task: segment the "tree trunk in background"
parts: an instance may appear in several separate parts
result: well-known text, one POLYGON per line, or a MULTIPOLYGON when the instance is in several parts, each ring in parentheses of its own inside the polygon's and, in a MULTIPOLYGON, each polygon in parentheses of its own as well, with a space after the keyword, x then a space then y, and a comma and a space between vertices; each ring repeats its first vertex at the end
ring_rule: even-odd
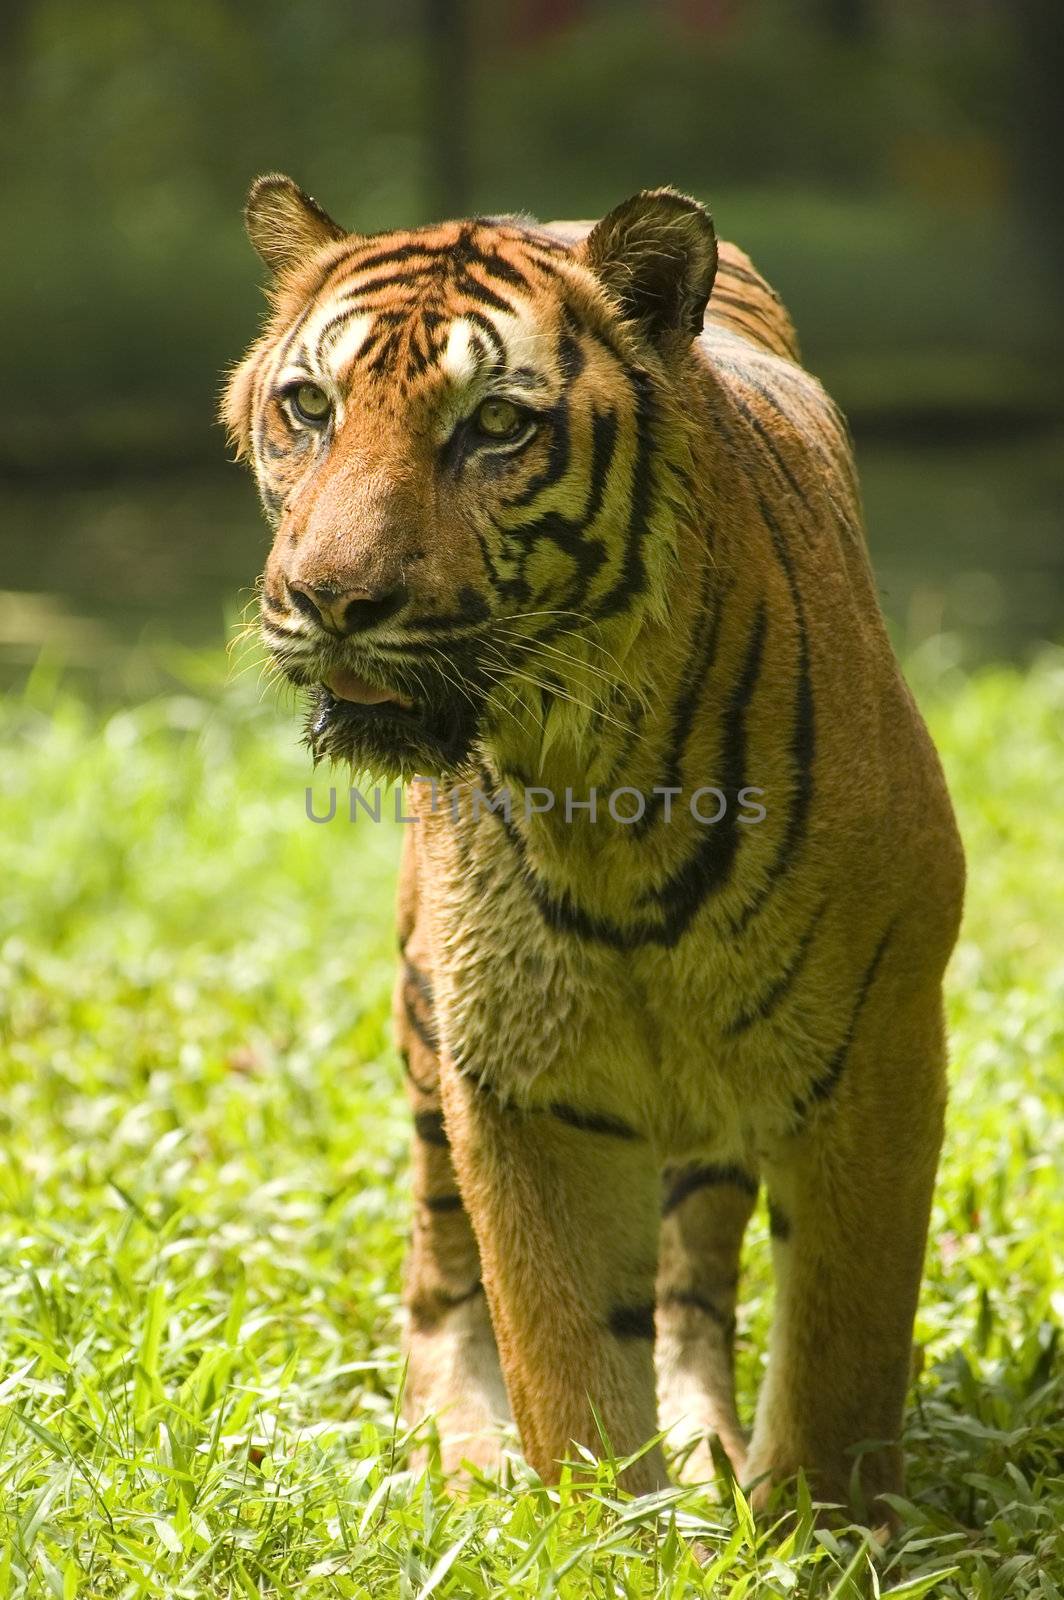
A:
POLYGON ((23 90, 22 73, 28 63, 28 39, 32 0, 4 0, 0 7, 0 84, 4 106, 9 117, 15 109, 16 100, 23 90))
POLYGON ((1019 39, 1019 70, 1017 78, 1015 141, 1018 185, 1027 202, 1032 225, 1057 266, 1064 260, 1064 95, 1061 88, 1061 71, 1064 60, 1064 7, 1059 0, 1020 0, 1013 14, 1019 39))
POLYGON ((425 46, 427 53, 426 135, 427 211, 436 220, 465 216, 470 210, 469 154, 469 99, 471 84, 467 19, 467 0, 425 0, 426 18, 425 46))

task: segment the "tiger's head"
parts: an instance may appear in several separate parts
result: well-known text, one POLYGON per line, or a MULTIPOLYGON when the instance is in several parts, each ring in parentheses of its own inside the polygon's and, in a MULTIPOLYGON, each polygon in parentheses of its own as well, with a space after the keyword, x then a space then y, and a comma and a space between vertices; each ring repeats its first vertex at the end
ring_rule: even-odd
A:
POLYGON ((578 706, 610 699, 647 616, 664 614, 690 457, 689 384, 692 354, 717 265, 710 217, 697 203, 669 190, 643 191, 591 228, 549 230, 516 218, 479 219, 371 236, 348 234, 290 179, 270 175, 253 184, 245 211, 249 237, 273 275, 269 324, 227 384, 222 413, 238 453, 251 461, 274 538, 261 586, 262 629, 268 650, 286 676, 312 693, 307 736, 315 756, 339 758, 378 777, 460 773, 484 740, 563 738, 578 706))

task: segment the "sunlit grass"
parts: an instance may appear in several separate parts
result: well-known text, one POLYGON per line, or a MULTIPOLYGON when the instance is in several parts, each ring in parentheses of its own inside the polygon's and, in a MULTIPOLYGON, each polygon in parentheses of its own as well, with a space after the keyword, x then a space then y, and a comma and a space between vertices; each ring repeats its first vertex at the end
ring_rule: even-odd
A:
MULTIPOLYGON (((396 827, 308 823, 303 803, 309 768, 290 717, 262 702, 252 674, 217 686, 215 660, 186 661, 187 690, 109 716, 88 709, 44 675, 4 707, 0 856, 5 898, 0 960, 0 1596, 179 1596, 640 1597, 918 1594, 1055 1600, 1064 1590, 1064 1366, 1056 1339, 1064 1311, 1064 873, 1064 660, 1051 655, 1025 677, 1003 670, 962 679, 929 650, 911 666, 948 766, 972 865, 968 917, 952 970, 953 1098, 917 1334, 925 1357, 909 1417, 910 1473, 902 1539, 875 1563, 860 1534, 835 1537, 799 1523, 754 1529, 741 1501, 677 1493, 633 1504, 617 1493, 607 1464, 591 1497, 542 1488, 515 1462, 510 1486, 480 1485, 458 1501, 409 1467, 411 1439, 394 1421, 402 1368, 395 1329, 405 1231, 405 1118, 388 1028, 396 827)), ((763 1218, 749 1238, 739 1369, 748 1411, 762 1360, 770 1297, 763 1218)))

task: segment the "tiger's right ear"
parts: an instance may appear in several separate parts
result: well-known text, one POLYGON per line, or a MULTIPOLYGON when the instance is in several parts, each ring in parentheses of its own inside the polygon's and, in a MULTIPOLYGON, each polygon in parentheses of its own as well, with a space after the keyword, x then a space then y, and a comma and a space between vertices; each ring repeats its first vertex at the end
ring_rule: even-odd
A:
POLYGON ((283 273, 299 265, 321 247, 347 237, 347 232, 289 177, 275 174, 258 177, 251 186, 245 206, 245 224, 249 239, 263 262, 275 273, 283 273))
POLYGON ((696 201, 669 188, 641 191, 598 221, 580 248, 584 261, 597 276, 626 320, 633 322, 654 344, 678 338, 688 344, 701 332, 705 310, 713 286, 717 265, 717 245, 712 221, 704 208, 696 201))

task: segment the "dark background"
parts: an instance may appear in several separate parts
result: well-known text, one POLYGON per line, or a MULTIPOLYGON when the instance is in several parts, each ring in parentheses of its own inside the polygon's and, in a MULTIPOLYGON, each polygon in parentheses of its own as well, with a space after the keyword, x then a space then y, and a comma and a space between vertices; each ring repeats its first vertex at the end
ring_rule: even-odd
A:
POLYGON ((222 370, 239 356, 262 314, 261 271, 241 232, 240 209, 249 179, 264 170, 289 171, 347 226, 367 231, 475 211, 526 210, 543 218, 597 215, 641 186, 670 182, 708 202, 721 235, 741 242, 791 305, 808 363, 835 393, 854 425, 882 599, 901 645, 963 662, 1028 655, 1064 623, 1064 379, 1061 13, 1056 0, 444 0, 316 0, 6 0, 0 16, 0 104, 4 105, 0 375, 0 670, 10 682, 45 656, 119 697, 151 690, 189 648, 220 643, 261 564, 266 542, 250 480, 229 463, 214 415, 222 370))

